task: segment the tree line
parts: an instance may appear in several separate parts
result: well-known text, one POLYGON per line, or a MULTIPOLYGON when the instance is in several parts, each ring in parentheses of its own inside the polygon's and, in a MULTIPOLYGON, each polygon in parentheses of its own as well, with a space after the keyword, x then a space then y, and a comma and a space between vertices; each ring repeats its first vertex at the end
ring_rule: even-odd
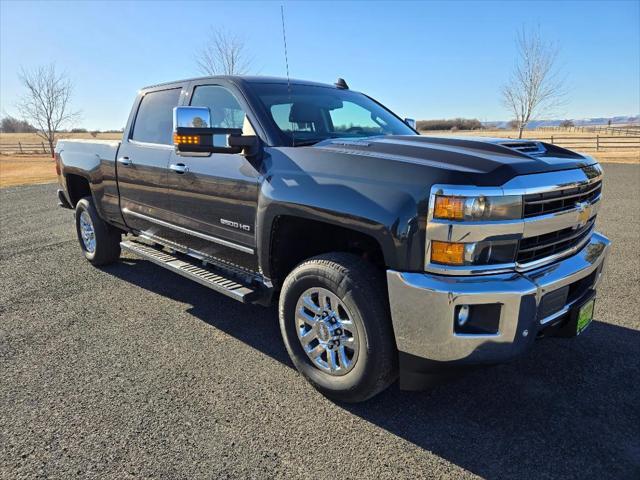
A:
MULTIPOLYGON (((27 121, 18 119, 9 115, 0 119, 0 133, 37 133, 37 128, 27 121)), ((84 128, 72 128, 68 129, 61 129, 54 133, 58 134, 63 133, 88 133, 94 136, 100 133, 122 133, 122 130, 91 130, 84 128)))
POLYGON ((423 120, 417 121, 417 129, 420 131, 449 130, 479 130, 484 128, 483 124, 477 119, 454 118, 456 119, 423 120))
POLYGON ((6 116, 0 120, 0 133, 36 133, 36 128, 27 121, 17 119, 11 116, 6 116))

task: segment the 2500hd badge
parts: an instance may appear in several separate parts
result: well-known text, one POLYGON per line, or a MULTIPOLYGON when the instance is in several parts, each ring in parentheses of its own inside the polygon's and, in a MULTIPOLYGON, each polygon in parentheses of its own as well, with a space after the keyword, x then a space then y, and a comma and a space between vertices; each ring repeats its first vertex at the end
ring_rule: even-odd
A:
POLYGON ((250 225, 242 224, 241 223, 221 218, 220 221, 221 224, 232 227, 232 228, 239 229, 246 231, 250 231, 251 229, 250 225))

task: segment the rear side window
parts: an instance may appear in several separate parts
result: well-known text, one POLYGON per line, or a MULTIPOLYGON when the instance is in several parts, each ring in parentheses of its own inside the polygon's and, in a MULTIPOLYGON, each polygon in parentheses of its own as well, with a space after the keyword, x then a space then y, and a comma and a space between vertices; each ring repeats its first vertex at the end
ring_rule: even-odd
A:
POLYGON ((173 108, 178 105, 181 88, 166 90, 147 93, 143 98, 139 107, 134 126, 132 137, 133 140, 141 142, 168 145, 172 144, 173 116, 173 108))

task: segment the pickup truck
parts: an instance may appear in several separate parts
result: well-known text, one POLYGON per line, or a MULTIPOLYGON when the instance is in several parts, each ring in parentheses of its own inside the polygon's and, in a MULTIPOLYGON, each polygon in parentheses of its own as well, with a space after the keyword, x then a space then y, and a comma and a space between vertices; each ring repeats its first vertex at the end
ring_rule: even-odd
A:
POLYGON ((142 88, 135 100, 121 141, 59 140, 56 149, 59 205, 75 210, 75 227, 84 257, 95 266, 117 261, 123 249, 181 276, 243 303, 278 304, 279 325, 286 349, 299 372, 324 395, 340 401, 357 402, 374 396, 398 379, 401 389, 421 389, 466 368, 502 363, 524 354, 543 336, 577 337, 592 321, 597 286, 611 242, 594 229, 602 192, 602 170, 595 159, 540 141, 497 138, 432 138, 418 134, 412 120, 403 120, 369 96, 351 90, 341 78, 334 85, 265 77, 218 76, 186 80, 142 88))

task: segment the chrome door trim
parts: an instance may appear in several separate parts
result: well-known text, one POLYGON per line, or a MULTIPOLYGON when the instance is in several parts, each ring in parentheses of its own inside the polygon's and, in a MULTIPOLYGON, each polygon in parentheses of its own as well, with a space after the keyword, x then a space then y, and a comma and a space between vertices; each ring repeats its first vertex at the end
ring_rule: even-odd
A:
POLYGON ((175 146, 171 144, 163 144, 147 142, 138 141, 133 139, 127 139, 127 143, 129 143, 136 146, 150 148, 159 148, 165 150, 174 150, 175 146))
POLYGON ((245 253, 254 254, 254 249, 212 236, 176 225, 162 220, 132 211, 126 208, 123 208, 123 213, 128 214, 159 225, 165 227, 193 236, 215 243, 244 252, 245 253))

